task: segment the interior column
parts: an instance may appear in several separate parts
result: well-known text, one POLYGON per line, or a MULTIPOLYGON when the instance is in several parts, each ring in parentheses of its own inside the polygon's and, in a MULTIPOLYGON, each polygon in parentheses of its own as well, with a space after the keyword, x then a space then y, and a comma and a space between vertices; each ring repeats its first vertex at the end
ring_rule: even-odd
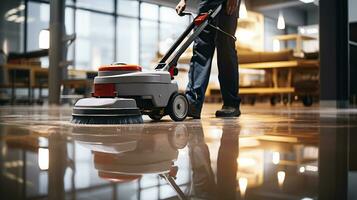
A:
POLYGON ((320 60, 321 64, 320 71, 320 105, 323 106, 344 107, 348 107, 349 89, 349 76, 348 41, 348 0, 319 0, 320 12, 320 60))

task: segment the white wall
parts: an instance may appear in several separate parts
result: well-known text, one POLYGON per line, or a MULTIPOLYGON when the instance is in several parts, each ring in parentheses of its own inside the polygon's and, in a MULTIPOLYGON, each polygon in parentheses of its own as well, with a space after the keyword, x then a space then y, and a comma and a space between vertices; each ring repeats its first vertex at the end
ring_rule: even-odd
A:
POLYGON ((356 12, 357 4, 357 0, 349 0, 349 21, 352 22, 357 22, 357 10, 356 12))

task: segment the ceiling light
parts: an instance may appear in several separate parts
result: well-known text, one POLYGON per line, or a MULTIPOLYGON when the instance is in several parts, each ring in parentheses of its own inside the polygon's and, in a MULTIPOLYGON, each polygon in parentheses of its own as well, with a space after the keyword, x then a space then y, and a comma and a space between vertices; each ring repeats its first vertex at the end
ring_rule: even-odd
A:
POLYGON ((306 3, 312 3, 316 0, 300 0, 301 2, 306 3))
POLYGON ((14 21, 19 17, 17 15, 10 15, 10 16, 6 18, 6 20, 12 22, 10 21, 14 21))
POLYGON ((299 168, 299 172, 302 173, 306 172, 305 171, 305 166, 304 168, 303 166, 299 168))
POLYGON ((21 16, 14 20, 16 23, 20 23, 24 22, 25 18, 24 16, 21 16))
POLYGON ((20 6, 19 4, 18 10, 20 10, 20 11, 25 9, 27 7, 23 4, 21 4, 20 6))
POLYGON ((300 200, 312 200, 314 199, 309 197, 305 197, 300 200))
POLYGON ((9 10, 5 13, 5 17, 7 17, 11 15, 16 14, 18 10, 17 8, 13 8, 9 10))
POLYGON ((282 187, 285 180, 286 173, 283 171, 279 171, 277 174, 278 182, 280 189, 282 187))
POLYGON ((277 28, 281 30, 285 29, 285 20, 282 12, 279 12, 278 23, 277 24, 277 28))

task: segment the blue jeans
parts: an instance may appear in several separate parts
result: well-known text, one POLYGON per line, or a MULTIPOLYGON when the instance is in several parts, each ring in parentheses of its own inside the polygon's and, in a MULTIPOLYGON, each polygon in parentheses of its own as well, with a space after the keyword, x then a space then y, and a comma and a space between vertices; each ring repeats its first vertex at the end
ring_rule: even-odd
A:
MULTIPOLYGON (((186 93, 189 103, 195 107, 197 111, 201 111, 204 102, 206 89, 208 85, 211 69, 212 58, 216 47, 217 50, 217 62, 219 75, 218 75, 223 102, 225 106, 239 107, 241 101, 238 95, 239 86, 238 88, 239 79, 238 62, 237 52, 235 48, 235 41, 230 37, 222 33, 218 32, 213 28, 208 26, 202 32, 194 41, 193 54, 190 64, 189 77, 189 82, 187 86, 186 93)), ((237 13, 230 15, 226 15, 226 7, 224 3, 223 8, 216 18, 214 23, 223 30, 233 35, 234 35, 237 27, 237 13)), ((199 12, 206 12, 214 6, 210 5, 203 0, 200 5, 199 12)))

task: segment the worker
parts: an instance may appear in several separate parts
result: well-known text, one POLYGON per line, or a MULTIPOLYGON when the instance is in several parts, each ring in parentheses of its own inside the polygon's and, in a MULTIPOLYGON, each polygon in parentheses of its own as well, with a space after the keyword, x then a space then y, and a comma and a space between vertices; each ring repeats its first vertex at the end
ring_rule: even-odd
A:
MULTIPOLYGON (((213 55, 216 47, 217 49, 217 60, 221 93, 223 100, 223 105, 221 110, 216 111, 216 117, 236 117, 240 116, 240 99, 238 95, 239 72, 238 71, 238 59, 235 47, 235 40, 227 35, 218 32, 213 28, 209 26, 194 40, 193 55, 190 62, 189 81, 186 91, 186 95, 190 104, 189 109, 188 116, 197 119, 201 118, 201 112, 209 80, 213 55)), ((241 0, 201 0, 199 6, 198 13, 203 13, 215 8, 219 5, 223 5, 222 9, 216 18, 214 22, 218 27, 229 34, 234 35, 236 30, 239 7, 241 0)), ((187 0, 181 0, 176 7, 176 12, 179 14, 185 10, 187 0)))

